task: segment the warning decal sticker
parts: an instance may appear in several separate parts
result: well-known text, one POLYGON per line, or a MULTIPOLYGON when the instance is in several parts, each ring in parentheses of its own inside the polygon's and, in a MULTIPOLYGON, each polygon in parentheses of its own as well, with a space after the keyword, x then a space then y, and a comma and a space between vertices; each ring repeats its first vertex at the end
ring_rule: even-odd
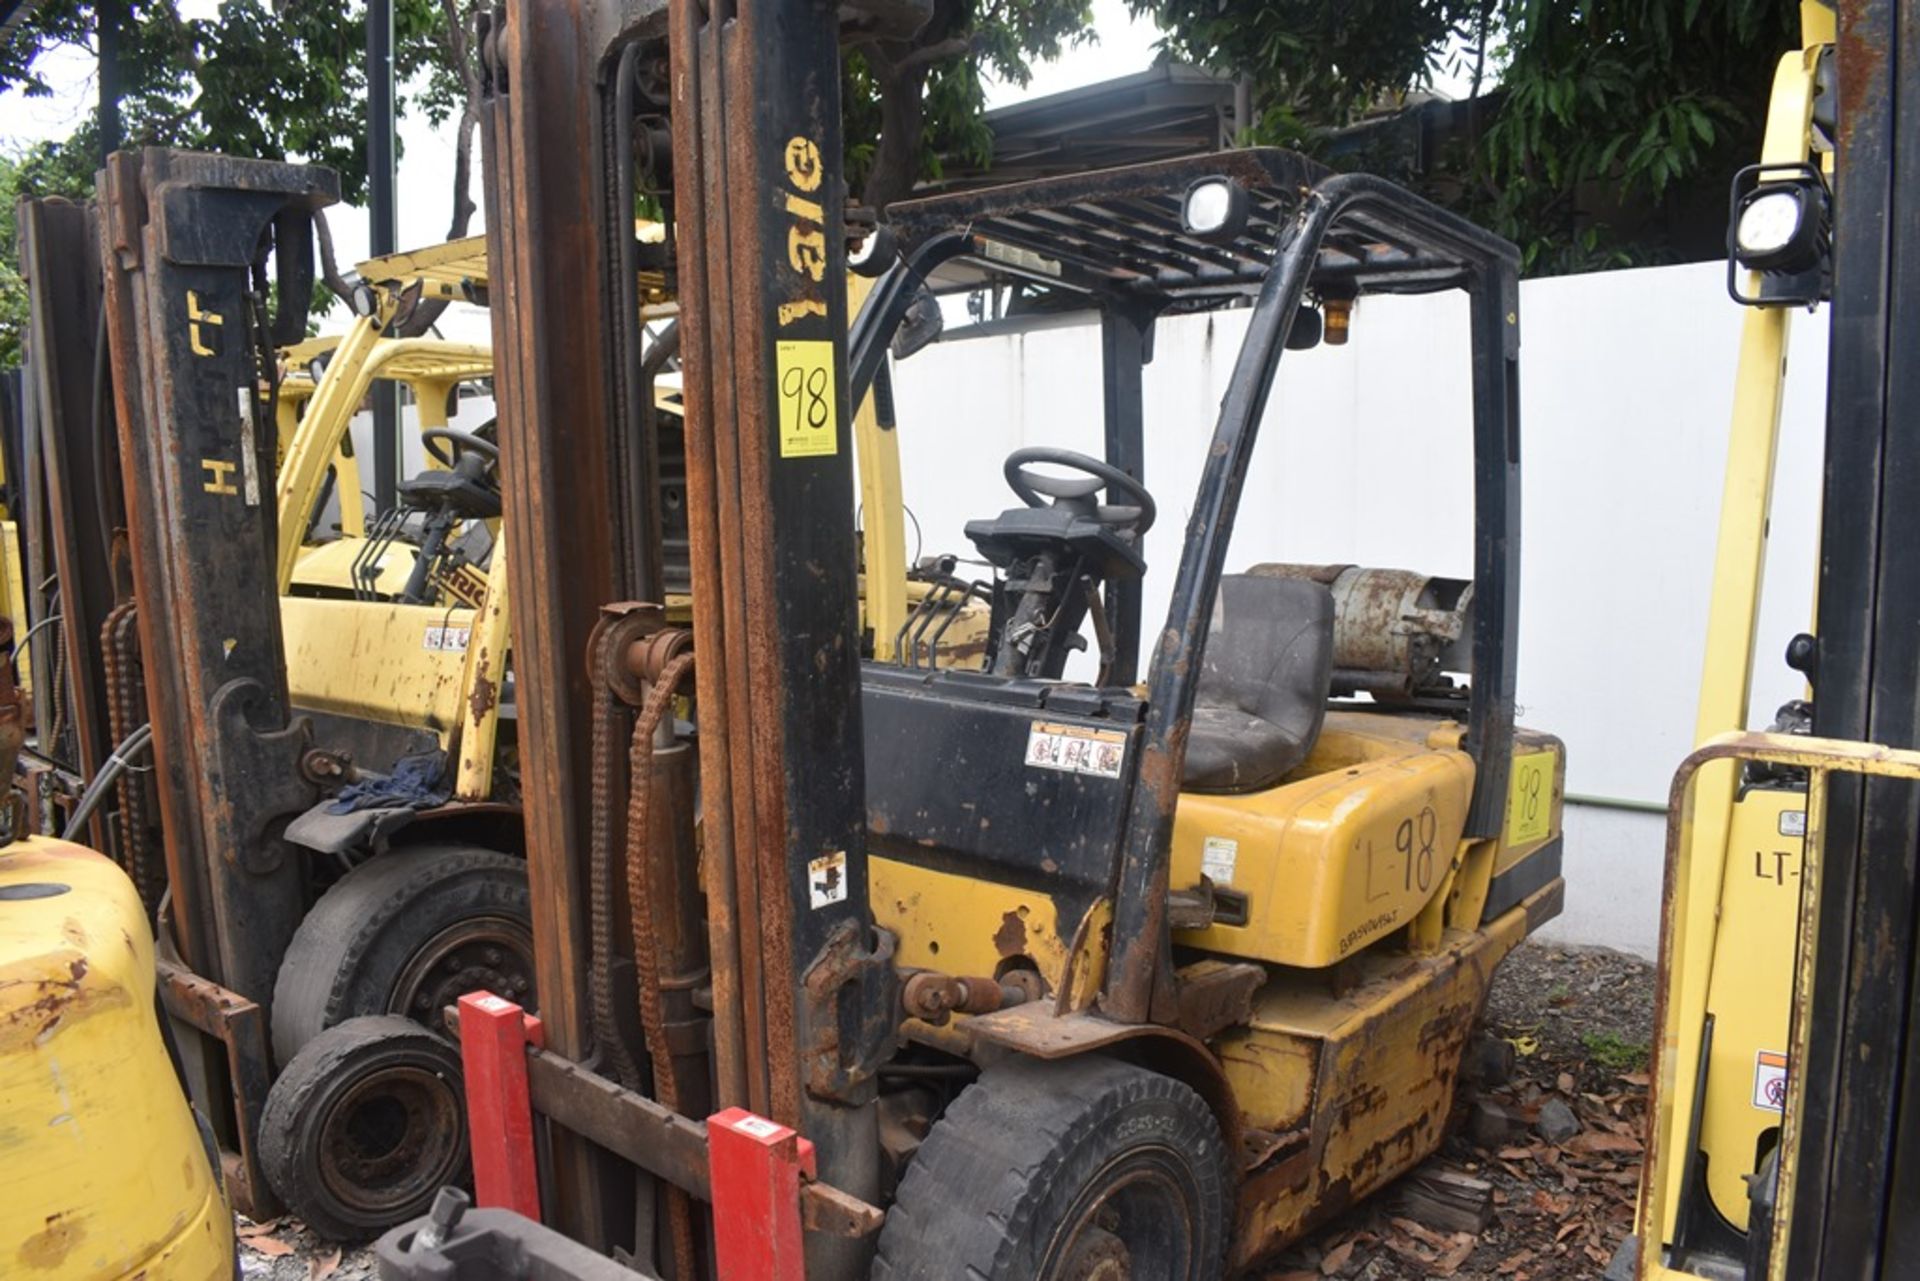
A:
POLYGON ((1779 1112, 1784 1110, 1787 1084, 1787 1058, 1785 1053, 1762 1051, 1757 1052, 1752 1103, 1756 1109, 1779 1112))
POLYGON ((1117 779, 1121 774, 1126 746, 1125 733, 1115 730, 1098 730, 1064 724, 1036 721, 1031 726, 1024 763, 1032 767, 1117 779))

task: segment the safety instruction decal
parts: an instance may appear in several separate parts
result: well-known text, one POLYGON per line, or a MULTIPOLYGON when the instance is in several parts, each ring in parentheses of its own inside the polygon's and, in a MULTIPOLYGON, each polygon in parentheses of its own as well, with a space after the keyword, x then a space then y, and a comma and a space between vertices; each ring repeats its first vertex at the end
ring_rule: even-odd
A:
POLYGON ((1221 837, 1206 837, 1203 843, 1201 866, 1202 873, 1215 887, 1232 887, 1237 858, 1237 840, 1221 837))
POLYGON ((1510 773, 1506 841, 1509 846, 1522 846, 1545 839, 1550 831, 1556 758, 1557 754, 1552 749, 1519 754, 1514 757, 1510 773))
POLYGON ((1783 1052, 1757 1051, 1752 1103, 1755 1108, 1765 1111, 1780 1112, 1784 1110, 1787 1085, 1787 1057, 1783 1052))
POLYGON ((822 340, 783 340, 776 343, 780 454, 782 458, 831 456, 837 453, 837 420, 835 396, 833 343, 822 340))
POLYGON ((1120 777, 1125 755, 1125 735, 1121 731, 1101 730, 1035 720, 1031 726, 1025 759, 1027 766, 1115 779, 1120 777))
POLYGON ((465 653, 470 643, 470 627, 460 626, 429 625, 424 629, 423 648, 430 652, 442 652, 465 653))
POLYGON ((847 858, 845 851, 835 851, 810 860, 808 864, 808 880, 811 907, 815 910, 845 901, 848 897, 847 858))

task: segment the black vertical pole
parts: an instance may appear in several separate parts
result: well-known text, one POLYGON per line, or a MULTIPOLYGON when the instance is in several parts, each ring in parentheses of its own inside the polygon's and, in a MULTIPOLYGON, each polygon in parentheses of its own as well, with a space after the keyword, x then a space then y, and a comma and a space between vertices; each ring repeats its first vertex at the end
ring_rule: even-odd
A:
MULTIPOLYGON (((376 257, 396 251, 393 35, 392 0, 368 0, 367 28, 369 235, 371 255, 376 257)), ((397 388, 391 380, 377 380, 372 387, 375 450, 374 475, 376 506, 384 512, 395 503, 397 492, 399 449, 397 388)))
POLYGON ((101 0, 96 7, 96 25, 98 80, 97 126, 100 162, 103 167, 107 156, 119 148, 122 140, 122 128, 119 107, 121 77, 119 64, 121 0, 101 0))
MULTIPOLYGON (((1106 461, 1144 482, 1143 407, 1143 365, 1150 359, 1153 316, 1112 305, 1102 311, 1102 363, 1106 461)), ((1108 583, 1106 606, 1114 640, 1114 654, 1107 684, 1131 685, 1137 678, 1142 622, 1142 581, 1138 578, 1108 583)), ((1144 541, 1137 547, 1144 554, 1144 541)))

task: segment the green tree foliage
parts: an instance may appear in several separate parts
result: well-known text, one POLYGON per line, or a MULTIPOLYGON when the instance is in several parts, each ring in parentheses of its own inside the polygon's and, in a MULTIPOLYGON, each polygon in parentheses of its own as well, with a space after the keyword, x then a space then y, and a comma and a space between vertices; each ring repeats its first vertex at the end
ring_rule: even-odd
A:
POLYGON ((910 38, 865 38, 854 41, 843 60, 843 112, 849 183, 865 205, 878 209, 908 194, 917 181, 940 176, 940 155, 961 156, 982 164, 991 156, 991 135, 982 118, 985 107, 983 76, 1023 85, 1029 81, 1031 60, 1055 58, 1065 49, 1093 39, 1090 0, 933 0, 931 19, 910 38))
MULTIPOLYGON (((211 19, 184 19, 175 0, 45 0, 0 53, 0 89, 48 95, 41 54, 61 45, 98 53, 103 13, 117 33, 122 146, 169 145, 278 159, 295 157, 336 169, 347 202, 364 203, 367 185, 364 60, 366 7, 314 0, 225 0, 211 19)), ((397 111, 419 111, 438 126, 456 120, 456 161, 448 235, 465 235, 475 209, 469 192, 479 75, 470 40, 479 0, 394 0, 397 111)), ((0 237, 8 272, 16 261, 10 233, 14 200, 28 195, 90 196, 98 163, 100 121, 91 112, 69 138, 36 144, 0 169, 7 230, 0 237)), ((15 363, 25 308, 15 275, 0 279, 0 365, 15 363)))
POLYGON ((19 268, 16 200, 19 178, 19 164, 0 156, 0 368, 12 368, 20 365, 22 340, 26 328, 28 309, 27 289, 19 268))
POLYGON ((1463 37, 1477 20, 1484 0, 1131 0, 1134 14, 1154 16, 1169 33, 1165 45, 1181 59, 1254 80, 1261 112, 1260 140, 1297 145, 1330 127, 1345 125, 1362 113, 1427 81, 1452 42, 1463 37))
MULTIPOLYGON (((293 156, 338 169, 347 201, 365 200, 366 172, 364 51, 366 6, 321 0, 224 0, 212 19, 182 19, 176 0, 45 0, 0 54, 0 91, 19 89, 30 95, 51 93, 39 64, 40 55, 58 45, 98 51, 101 13, 109 13, 118 32, 123 143, 197 147, 275 159, 293 156)), ((478 68, 470 46, 478 0, 394 0, 397 111, 419 110, 437 125, 471 112, 478 68)), ((26 190, 71 193, 90 191, 98 146, 98 122, 90 116, 68 140, 39 145, 23 159, 26 190)))
POLYGON ((1781 54, 1800 43, 1795 7, 1772 0, 1510 0, 1501 17, 1504 46, 1500 92, 1474 156, 1473 211, 1521 245, 1531 268, 1570 269, 1641 260, 1634 225, 1652 230, 1669 212, 1701 200, 1718 209, 1731 172, 1757 158, 1774 67, 1781 54))
POLYGON ((1452 152, 1424 181, 1429 192, 1520 243, 1530 272, 1569 271, 1658 258, 1677 220, 1709 226, 1728 175, 1757 154, 1773 66, 1781 53, 1798 45, 1797 9, 1785 0, 1131 0, 1136 13, 1153 13, 1168 30, 1167 47, 1176 55, 1252 81, 1259 118, 1253 139, 1342 154, 1340 163, 1376 167, 1368 150, 1336 147, 1336 133, 1369 112, 1388 111, 1446 67, 1471 81, 1472 104, 1452 152))

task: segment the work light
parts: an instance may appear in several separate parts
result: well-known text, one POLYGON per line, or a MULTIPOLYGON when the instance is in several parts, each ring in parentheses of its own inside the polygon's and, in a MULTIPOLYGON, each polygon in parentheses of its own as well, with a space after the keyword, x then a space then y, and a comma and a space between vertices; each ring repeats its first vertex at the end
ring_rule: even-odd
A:
POLYGON ((1758 265, 1760 259, 1777 255, 1789 248, 1807 224, 1801 190, 1796 188, 1760 189, 1739 213, 1735 231, 1736 251, 1747 264, 1758 265))
POLYGON ((1831 197, 1823 173, 1806 163, 1750 166, 1735 176, 1731 194, 1728 237, 1729 289, 1737 300, 1752 305, 1783 303, 1812 305, 1827 295, 1831 245, 1831 197), (1759 274, 1759 294, 1750 296, 1741 291, 1738 268, 1759 274))
POLYGON ((1249 198, 1245 188, 1225 177, 1207 177, 1194 182, 1188 189, 1182 201, 1182 227, 1187 234, 1209 240, 1228 240, 1239 233, 1247 219, 1249 198))

